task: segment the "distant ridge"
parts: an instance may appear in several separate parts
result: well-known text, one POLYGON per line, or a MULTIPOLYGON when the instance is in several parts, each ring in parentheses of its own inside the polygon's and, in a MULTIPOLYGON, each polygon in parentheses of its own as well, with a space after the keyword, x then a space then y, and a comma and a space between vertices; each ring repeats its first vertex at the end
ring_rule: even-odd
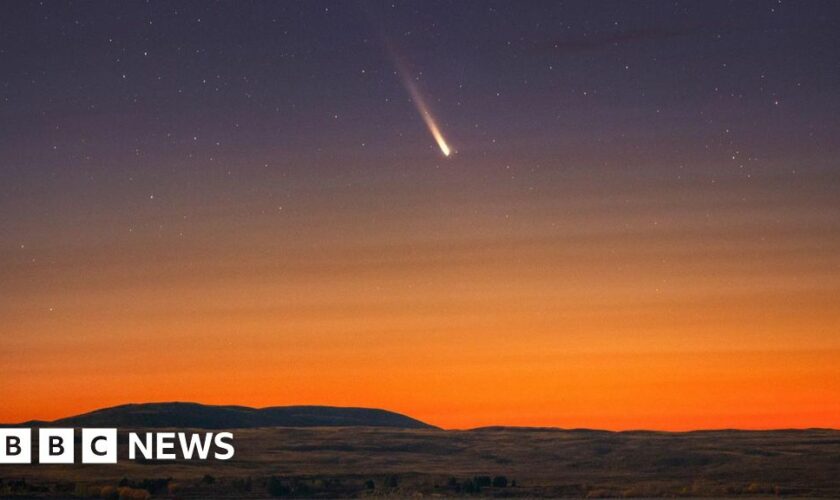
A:
POLYGON ((29 426, 106 427, 231 429, 236 428, 278 427, 319 427, 360 426, 414 429, 432 429, 436 427, 404 415, 380 409, 324 406, 282 406, 262 408, 254 408, 242 406, 217 406, 186 402, 165 402, 161 403, 127 404, 98 410, 49 422, 39 421, 25 422, 29 426))

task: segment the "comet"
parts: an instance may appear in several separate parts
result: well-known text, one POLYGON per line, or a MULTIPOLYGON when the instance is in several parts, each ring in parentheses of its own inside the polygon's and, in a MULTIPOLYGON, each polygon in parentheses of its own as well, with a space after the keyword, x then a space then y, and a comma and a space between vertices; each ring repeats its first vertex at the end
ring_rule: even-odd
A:
POLYGON ((446 141, 427 104, 417 85, 404 64, 402 64, 393 49, 391 52, 395 59, 397 71, 417 110, 428 129, 444 156, 448 157, 452 154, 452 150, 446 141))

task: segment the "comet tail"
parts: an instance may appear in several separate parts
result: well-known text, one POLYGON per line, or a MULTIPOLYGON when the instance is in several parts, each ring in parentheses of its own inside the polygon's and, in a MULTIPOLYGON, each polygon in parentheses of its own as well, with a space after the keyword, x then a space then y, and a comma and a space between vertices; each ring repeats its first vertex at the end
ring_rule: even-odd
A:
POLYGON ((443 154, 447 157, 451 155, 451 150, 439 128, 430 112, 429 108, 415 83, 406 70, 399 63, 397 65, 400 75, 420 115, 443 154))

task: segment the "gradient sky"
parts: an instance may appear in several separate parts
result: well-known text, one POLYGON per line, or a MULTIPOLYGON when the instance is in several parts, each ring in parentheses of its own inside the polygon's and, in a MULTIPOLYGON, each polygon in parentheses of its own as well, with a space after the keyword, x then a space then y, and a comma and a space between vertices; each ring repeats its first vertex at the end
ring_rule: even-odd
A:
POLYGON ((120 403, 175 400, 248 405, 321 404, 385 407, 443 426, 532 425, 609 428, 840 427, 840 5, 835 2, 431 2, 5 2, 0 18, 0 421, 48 419, 120 403), (404 78, 410 78, 455 154, 444 158, 417 110, 404 78))

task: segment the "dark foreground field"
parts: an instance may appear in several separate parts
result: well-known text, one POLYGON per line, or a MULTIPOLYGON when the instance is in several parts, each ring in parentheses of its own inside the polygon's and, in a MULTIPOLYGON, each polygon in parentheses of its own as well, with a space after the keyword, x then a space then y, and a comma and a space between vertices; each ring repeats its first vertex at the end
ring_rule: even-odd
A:
POLYGON ((73 465, 0 466, 1 491, 3 495, 127 498, 173 498, 301 496, 310 497, 440 495, 611 497, 701 496, 750 496, 781 495, 840 498, 840 431, 819 430, 758 432, 726 431, 682 433, 572 431, 531 429, 484 429, 468 431, 412 430, 373 428, 266 428, 234 431, 237 454, 232 461, 144 463, 126 461, 124 449, 120 451, 121 462, 114 466, 73 465))

